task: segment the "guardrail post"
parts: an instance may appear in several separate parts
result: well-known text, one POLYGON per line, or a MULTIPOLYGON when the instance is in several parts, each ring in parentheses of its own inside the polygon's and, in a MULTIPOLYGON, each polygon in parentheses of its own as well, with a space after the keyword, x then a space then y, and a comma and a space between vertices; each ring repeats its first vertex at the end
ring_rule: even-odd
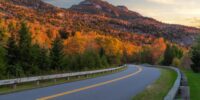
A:
POLYGON ((16 89, 17 88, 17 84, 15 82, 12 86, 13 89, 16 89))
POLYGON ((190 94, 189 90, 190 90, 188 86, 180 86, 181 98, 184 100, 190 100, 190 94))
POLYGON ((188 85, 187 77, 185 76, 183 72, 181 72, 181 80, 180 89, 180 93, 181 99, 186 100, 190 100, 190 89, 188 85))
POLYGON ((70 80, 70 77, 68 75, 67 80, 70 80))
POLYGON ((54 79, 54 83, 58 82, 57 81, 57 79, 54 79))
POLYGON ((93 73, 92 76, 95 77, 95 74, 97 73, 93 73))
POLYGON ((36 85, 39 86, 40 85, 40 81, 38 81, 40 80, 36 81, 36 85))
POLYGON ((89 74, 86 74, 86 78, 89 78, 89 74))

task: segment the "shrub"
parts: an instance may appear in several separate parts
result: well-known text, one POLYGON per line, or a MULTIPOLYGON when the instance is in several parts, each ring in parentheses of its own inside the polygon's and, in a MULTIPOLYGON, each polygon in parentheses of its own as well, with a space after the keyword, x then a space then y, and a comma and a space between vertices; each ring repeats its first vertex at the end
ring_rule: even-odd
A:
POLYGON ((162 64, 164 65, 168 65, 167 66, 172 64, 173 63, 173 59, 176 58, 181 59, 183 55, 183 53, 182 49, 175 45, 172 45, 168 44, 164 54, 164 59, 162 64))
POLYGON ((195 72, 200 72, 200 37, 198 38, 197 38, 195 46, 194 44, 191 50, 191 59, 193 63, 191 66, 192 70, 195 72))
POLYGON ((181 59, 175 58, 174 58, 172 62, 172 66, 179 67, 181 63, 180 60, 181 59))

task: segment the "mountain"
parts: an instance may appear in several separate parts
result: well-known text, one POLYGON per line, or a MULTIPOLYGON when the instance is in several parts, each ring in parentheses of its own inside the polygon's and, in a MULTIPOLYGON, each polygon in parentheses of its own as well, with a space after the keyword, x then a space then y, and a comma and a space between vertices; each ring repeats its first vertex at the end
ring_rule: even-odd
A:
MULTIPOLYGON (((147 43, 142 41, 141 42, 141 38, 148 37, 156 38, 157 37, 163 37, 169 41, 175 42, 181 45, 186 46, 190 46, 193 42, 195 37, 200 33, 200 29, 197 28, 178 25, 165 24, 154 19, 153 18, 145 17, 138 13, 130 10, 124 6, 114 6, 105 1, 99 0, 86 0, 77 5, 75 5, 68 9, 64 9, 56 7, 50 4, 44 2, 40 0, 0 0, 0 18, 8 20, 14 20, 18 21, 25 20, 34 25, 39 25, 37 26, 41 28, 45 28, 53 31, 58 30, 66 31, 64 33, 72 34, 77 31, 81 31, 88 32, 94 31, 100 34, 111 35, 111 36, 119 38, 123 40, 128 40, 134 43, 140 44, 147 43)), ((46 30, 43 31, 46 33, 46 30)))
POLYGON ((140 17, 142 17, 139 13, 128 10, 125 6, 118 6, 116 7, 112 5, 105 1, 97 0, 86 0, 82 2, 78 5, 74 5, 69 9, 74 10, 80 12, 86 13, 97 14, 108 17, 116 18, 125 19, 132 19, 140 17))
POLYGON ((119 19, 121 20, 125 20, 123 21, 129 24, 124 25, 120 24, 120 26, 118 24, 118 27, 123 27, 125 29, 123 30, 128 30, 128 32, 138 33, 149 34, 157 36, 161 36, 172 41, 172 42, 176 42, 182 45, 191 45, 194 40, 194 37, 200 33, 200 30, 197 28, 184 26, 182 25, 175 25, 163 23, 156 20, 152 18, 145 17, 140 14, 136 12, 130 11, 127 7, 123 6, 116 6, 112 5, 105 1, 101 0, 86 0, 77 5, 72 6, 70 9, 81 13, 93 14, 101 16, 105 16, 111 18, 119 19), (125 28, 128 27, 129 29, 125 28))
POLYGON ((7 0, 10 1, 15 4, 18 5, 24 6, 35 9, 35 10, 46 11, 57 11, 55 10, 59 8, 56 8, 56 7, 49 4, 42 2, 44 1, 38 0, 30 0, 32 1, 28 0, 7 0))

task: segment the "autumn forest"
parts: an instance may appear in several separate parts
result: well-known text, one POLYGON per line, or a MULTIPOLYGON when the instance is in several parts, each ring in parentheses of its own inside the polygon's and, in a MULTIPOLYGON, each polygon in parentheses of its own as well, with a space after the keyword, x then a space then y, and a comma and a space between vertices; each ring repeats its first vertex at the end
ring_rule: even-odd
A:
MULTIPOLYGON (((20 2, 17 0, 1 0, 0 9, 0 73, 0 79, 23 77, 61 73, 90 70, 113 67, 127 63, 140 63, 159 64, 179 66, 180 65, 180 61, 184 53, 188 52, 188 44, 181 41, 190 34, 195 35, 198 29, 184 26, 170 26, 154 20, 150 18, 143 17, 139 15, 135 16, 133 12, 129 12, 131 15, 134 20, 131 20, 125 16, 117 18, 106 14, 104 16, 96 14, 85 14, 77 12, 77 11, 61 9, 45 3, 39 0, 35 0, 32 2, 27 2, 27 0, 21 0, 20 2), (175 34, 178 32, 179 27, 184 34, 183 35, 171 34, 167 34, 173 30, 175 34)), ((114 10, 117 8, 111 8, 114 10)), ((117 13, 117 9, 115 13, 117 13)))

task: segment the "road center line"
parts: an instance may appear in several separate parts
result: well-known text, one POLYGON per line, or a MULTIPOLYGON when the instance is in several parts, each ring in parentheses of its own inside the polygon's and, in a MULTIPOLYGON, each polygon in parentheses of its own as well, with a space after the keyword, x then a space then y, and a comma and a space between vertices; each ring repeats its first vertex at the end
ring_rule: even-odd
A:
POLYGON ((76 89, 64 92, 53 95, 40 98, 36 99, 39 100, 46 100, 51 99, 62 96, 70 94, 77 92, 78 92, 89 89, 101 86, 107 84, 111 83, 124 79, 128 78, 137 74, 141 72, 142 71, 142 67, 136 66, 138 70, 137 71, 133 73, 122 77, 107 81, 103 82, 88 86, 76 89))

